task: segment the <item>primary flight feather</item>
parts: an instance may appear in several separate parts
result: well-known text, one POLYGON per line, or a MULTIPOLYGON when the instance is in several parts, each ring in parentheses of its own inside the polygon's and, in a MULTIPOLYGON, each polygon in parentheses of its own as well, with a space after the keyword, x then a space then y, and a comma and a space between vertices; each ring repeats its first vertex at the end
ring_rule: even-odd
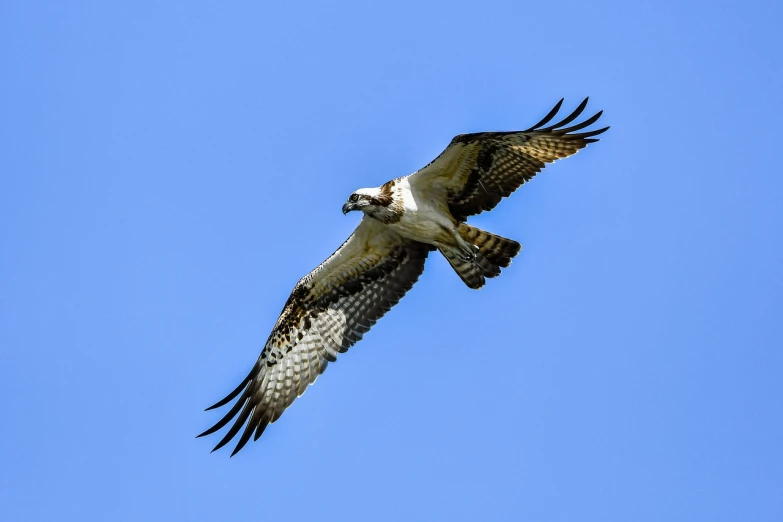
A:
POLYGON ((236 399, 232 408, 215 425, 198 436, 210 435, 233 421, 230 428, 213 450, 218 450, 241 432, 232 456, 242 449, 252 436, 256 441, 270 423, 274 423, 339 354, 348 350, 411 288, 423 271, 428 252, 438 249, 469 288, 483 287, 486 278, 495 278, 520 250, 520 243, 467 225, 467 217, 493 208, 552 161, 570 156, 593 141, 610 127, 580 132, 596 122, 603 112, 571 126, 587 106, 587 98, 566 118, 548 126, 562 106, 562 98, 540 122, 524 131, 471 133, 456 136, 442 153, 427 166, 411 175, 391 180, 380 187, 356 190, 342 207, 343 214, 357 210, 365 214, 355 231, 331 256, 297 283, 251 372, 228 396, 208 409, 221 407, 236 399))

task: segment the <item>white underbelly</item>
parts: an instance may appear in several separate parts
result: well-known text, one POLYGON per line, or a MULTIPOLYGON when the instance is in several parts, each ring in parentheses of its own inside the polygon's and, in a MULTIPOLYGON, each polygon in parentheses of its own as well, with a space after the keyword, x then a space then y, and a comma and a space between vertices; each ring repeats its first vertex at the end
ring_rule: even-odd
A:
POLYGON ((448 208, 437 194, 421 192, 410 186, 408 178, 400 178, 398 182, 395 196, 402 200, 403 212, 399 221, 387 225, 405 238, 437 246, 454 243, 456 233, 456 229, 453 218, 448 214, 448 208))
POLYGON ((390 225, 399 234, 407 238, 437 246, 443 243, 453 243, 454 225, 447 215, 428 205, 421 205, 416 208, 406 208, 400 220, 396 223, 390 225))

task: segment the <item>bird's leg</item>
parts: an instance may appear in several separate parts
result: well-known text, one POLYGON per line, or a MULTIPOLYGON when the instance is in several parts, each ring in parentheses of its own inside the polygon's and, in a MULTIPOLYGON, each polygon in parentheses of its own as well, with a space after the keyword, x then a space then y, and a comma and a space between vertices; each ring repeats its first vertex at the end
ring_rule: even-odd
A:
POLYGON ((469 250, 462 250, 461 257, 466 261, 471 262, 475 262, 477 257, 478 247, 473 245, 469 245, 469 250))
POLYGON ((441 234, 437 241, 433 241, 433 245, 440 249, 453 252, 456 250, 459 257, 464 261, 471 263, 477 263, 478 247, 467 241, 461 237, 455 224, 451 223, 448 225, 441 224, 442 230, 441 234))
POLYGON ((460 256, 464 260, 471 263, 476 262, 477 256, 479 249, 477 246, 470 243, 462 238, 455 230, 454 236, 456 240, 456 244, 460 251, 460 256))

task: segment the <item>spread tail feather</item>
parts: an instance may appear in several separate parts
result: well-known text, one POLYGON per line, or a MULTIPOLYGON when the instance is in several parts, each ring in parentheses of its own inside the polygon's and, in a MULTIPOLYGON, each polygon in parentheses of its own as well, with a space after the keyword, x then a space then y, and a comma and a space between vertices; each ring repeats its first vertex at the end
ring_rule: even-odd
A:
POLYGON ((509 266, 511 259, 519 253, 521 246, 518 242, 492 234, 466 224, 460 224, 457 229, 461 237, 473 247, 473 253, 467 253, 457 247, 439 249, 466 285, 473 289, 481 288, 485 283, 485 278, 492 278, 499 275, 502 267, 509 266))
POLYGON ((473 289, 481 288, 485 283, 485 276, 492 277, 500 273, 498 268, 496 273, 492 269, 495 265, 487 261, 485 257, 480 254, 477 249, 474 252, 467 254, 462 250, 457 247, 451 247, 439 249, 455 271, 467 286, 473 289))
POLYGON ((475 245, 479 248, 479 252, 491 262, 500 267, 507 267, 511 264, 511 259, 517 255, 521 250, 521 246, 518 242, 482 230, 464 223, 458 224, 458 232, 463 239, 468 242, 475 245))

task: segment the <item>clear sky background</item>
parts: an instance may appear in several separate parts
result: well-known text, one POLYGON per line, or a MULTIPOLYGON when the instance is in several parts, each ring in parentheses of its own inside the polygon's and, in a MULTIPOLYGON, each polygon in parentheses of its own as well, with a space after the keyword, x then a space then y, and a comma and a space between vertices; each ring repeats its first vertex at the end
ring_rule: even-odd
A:
POLYGON ((380 3, 148 2, 0 2, 0 307, 0 503, 3 521, 302 520, 783 521, 783 245, 783 187, 778 130, 782 117, 781 2, 384 2, 380 3), (209 453, 218 438, 194 439, 222 414, 201 411, 233 389, 253 364, 292 286, 347 238, 360 216, 339 212, 350 191, 412 172, 430 161, 457 133, 525 128, 541 118, 561 96, 572 109, 586 94, 612 127, 596 145, 549 168, 493 211, 471 222, 523 243, 523 252, 503 275, 479 292, 468 290, 437 254, 412 292, 263 435, 230 460, 230 449, 209 453))

